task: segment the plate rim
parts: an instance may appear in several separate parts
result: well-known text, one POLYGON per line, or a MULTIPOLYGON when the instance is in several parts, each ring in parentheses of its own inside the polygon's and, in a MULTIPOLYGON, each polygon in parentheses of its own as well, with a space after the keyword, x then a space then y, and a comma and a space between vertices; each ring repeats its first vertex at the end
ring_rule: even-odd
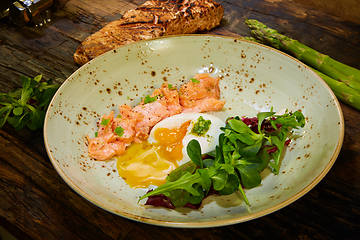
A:
POLYGON ((235 224, 244 222, 264 216, 277 211, 289 205, 308 193, 312 189, 324 178, 334 164, 339 154, 343 144, 345 127, 343 113, 339 101, 331 89, 321 77, 308 66, 303 63, 299 60, 279 50, 260 43, 251 41, 240 37, 228 36, 213 34, 179 34, 159 37, 151 39, 143 40, 124 45, 104 53, 81 66, 70 75, 61 85, 53 97, 46 112, 43 130, 44 143, 48 157, 56 171, 67 185, 79 195, 96 206, 109 212, 122 217, 139 222, 159 226, 179 228, 200 228, 217 227, 235 224), (179 38, 183 37, 214 38, 232 39, 234 41, 240 41, 252 44, 254 44, 287 57, 293 60, 303 67, 311 72, 315 77, 325 88, 330 94, 334 101, 337 112, 340 118, 339 131, 339 138, 335 150, 324 169, 307 185, 301 190, 289 198, 271 207, 255 213, 251 213, 245 216, 227 219, 222 219, 199 222, 186 222, 159 220, 140 216, 122 211, 118 211, 102 206, 101 201, 98 201, 92 198, 91 195, 82 190, 64 173, 55 159, 52 153, 48 142, 46 129, 48 124, 48 119, 53 103, 61 91, 70 81, 69 79, 77 75, 79 71, 95 61, 98 61, 115 50, 122 48, 126 48, 132 45, 143 44, 147 42, 155 41, 160 39, 179 38))

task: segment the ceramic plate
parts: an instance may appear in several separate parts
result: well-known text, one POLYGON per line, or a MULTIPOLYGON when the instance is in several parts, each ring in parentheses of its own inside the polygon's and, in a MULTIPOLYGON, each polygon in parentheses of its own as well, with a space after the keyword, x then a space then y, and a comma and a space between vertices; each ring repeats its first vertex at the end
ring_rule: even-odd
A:
POLYGON ((314 72, 297 60, 271 48, 255 43, 228 37, 204 35, 181 35, 134 43, 103 54, 80 68, 68 78, 56 93, 47 112, 44 129, 45 145, 52 164, 67 184, 82 196, 96 205, 113 213, 134 220, 151 224, 175 227, 211 227, 239 223, 271 213, 295 201, 315 186, 327 173, 336 159, 342 145, 344 130, 343 116, 337 100, 331 90, 314 72), (260 111, 268 110, 272 107, 277 111, 287 109, 294 111, 300 109, 306 117, 306 126, 301 130, 302 137, 291 143, 283 158, 279 175, 275 176, 268 169, 262 173, 263 179, 261 186, 245 191, 252 206, 247 206, 237 194, 226 196, 213 196, 206 198, 199 210, 180 209, 174 210, 144 206, 142 202, 138 203, 138 198, 145 193, 147 189, 131 189, 118 174, 115 160, 105 161, 96 161, 89 158, 86 145, 86 136, 94 136, 96 129, 96 123, 101 115, 108 113, 122 104, 136 105, 145 96, 165 82, 178 86, 187 81, 197 73, 208 72, 215 76, 220 76, 221 99, 227 100, 224 111, 210 113, 224 120, 229 116, 254 116, 260 111))

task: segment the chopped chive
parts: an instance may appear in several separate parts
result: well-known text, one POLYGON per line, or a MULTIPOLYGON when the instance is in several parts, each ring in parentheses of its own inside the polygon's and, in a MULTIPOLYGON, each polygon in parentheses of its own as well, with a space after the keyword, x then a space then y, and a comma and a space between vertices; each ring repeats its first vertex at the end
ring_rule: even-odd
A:
POLYGON ((95 134, 95 137, 98 137, 98 132, 96 130, 95 134))
POLYGON ((150 103, 156 101, 157 99, 156 95, 155 97, 151 97, 148 95, 146 96, 145 96, 144 100, 144 104, 150 103))
POLYGON ((110 119, 102 119, 101 124, 101 125, 106 126, 110 121, 110 119))
POLYGON ((168 88, 171 90, 174 89, 174 88, 172 84, 168 84, 168 88))
POLYGON ((190 80, 195 83, 200 83, 200 81, 194 78, 191 78, 190 80))
POLYGON ((120 126, 119 126, 115 128, 114 132, 120 137, 124 134, 124 129, 120 126))

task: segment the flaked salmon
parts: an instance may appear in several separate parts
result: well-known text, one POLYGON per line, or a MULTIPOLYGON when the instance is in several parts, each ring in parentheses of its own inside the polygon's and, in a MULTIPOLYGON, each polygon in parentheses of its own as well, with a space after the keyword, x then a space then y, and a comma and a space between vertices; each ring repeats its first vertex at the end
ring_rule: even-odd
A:
POLYGON ((183 107, 183 112, 198 112, 213 111, 217 111, 222 109, 226 101, 219 100, 220 96, 220 92, 219 83, 220 78, 212 78, 207 72, 202 74, 197 74, 192 80, 180 87, 180 102, 183 107))
POLYGON ((121 155, 132 142, 140 142, 147 139, 151 130, 157 123, 166 118, 184 112, 196 112, 217 111, 223 108, 225 101, 220 100, 219 78, 213 78, 208 74, 198 74, 192 80, 180 87, 180 91, 168 84, 163 84, 159 89, 155 89, 151 95, 142 99, 141 103, 133 108, 127 105, 121 105, 119 108, 119 115, 115 117, 113 110, 109 115, 105 115, 100 119, 98 132, 95 138, 88 138, 88 149, 90 157, 99 160, 107 160, 117 155, 121 155))

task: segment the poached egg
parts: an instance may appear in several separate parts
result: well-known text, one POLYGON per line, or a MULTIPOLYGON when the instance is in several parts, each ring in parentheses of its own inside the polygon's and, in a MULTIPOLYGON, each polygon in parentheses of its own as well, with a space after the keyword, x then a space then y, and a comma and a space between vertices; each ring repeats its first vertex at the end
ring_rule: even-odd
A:
POLYGON ((117 157, 117 168, 120 176, 133 188, 145 188, 151 185, 158 186, 166 182, 167 175, 181 164, 188 162, 190 159, 187 154, 186 146, 192 139, 196 139, 200 143, 202 153, 213 151, 218 143, 218 137, 221 132, 220 127, 226 126, 224 122, 215 116, 203 113, 182 113, 164 119, 158 123, 153 127, 147 140, 140 143, 133 143, 126 151, 123 155, 117 157), (198 122, 200 117, 203 118, 199 120, 210 122, 209 127, 205 129, 204 134, 199 135, 194 133, 194 125, 198 122))

